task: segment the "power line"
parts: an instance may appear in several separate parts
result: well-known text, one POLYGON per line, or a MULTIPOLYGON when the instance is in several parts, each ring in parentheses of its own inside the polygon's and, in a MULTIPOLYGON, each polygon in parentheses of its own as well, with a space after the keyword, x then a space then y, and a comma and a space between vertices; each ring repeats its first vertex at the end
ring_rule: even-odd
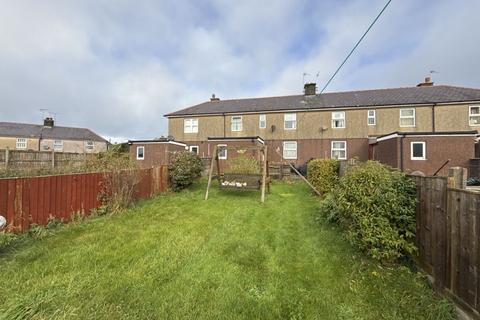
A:
POLYGON ((362 36, 358 41, 350 52, 340 65, 335 72, 322 89, 320 93, 323 93, 324 91, 335 77, 340 70, 350 57, 359 45, 361 42, 369 32, 373 26, 377 21, 392 1, 393 0, 388 0, 384 7, 383 8, 376 17, 362 36))

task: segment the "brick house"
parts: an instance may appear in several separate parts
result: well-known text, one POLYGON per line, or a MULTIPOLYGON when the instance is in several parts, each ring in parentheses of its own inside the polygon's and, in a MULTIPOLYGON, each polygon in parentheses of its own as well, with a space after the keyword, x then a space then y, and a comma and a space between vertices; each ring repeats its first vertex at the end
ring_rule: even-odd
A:
POLYGON ((44 151, 51 151, 73 153, 98 153, 108 150, 108 141, 87 128, 82 128, 58 126, 55 125, 53 118, 45 118, 43 125, 30 124, 7 122, 0 122, 0 149, 21 150, 44 151))
MULTIPOLYGON (((380 89, 316 94, 316 85, 312 83, 306 84, 302 95, 244 99, 222 100, 213 96, 209 101, 165 115, 168 119, 170 135, 196 149, 201 157, 211 157, 214 141, 209 141, 208 137, 241 137, 258 136, 262 138, 271 150, 279 149, 284 160, 300 165, 312 158, 331 158, 345 159, 357 157, 361 160, 374 159, 374 151, 378 160, 383 161, 386 156, 380 153, 386 143, 381 141, 375 146, 378 137, 385 141, 385 136, 396 133, 405 135, 404 142, 411 138, 408 134, 415 133, 423 135, 427 153, 425 160, 409 159, 402 161, 404 170, 419 170, 429 174, 437 169, 438 164, 451 159, 450 167, 458 163, 464 164, 474 157, 475 140, 472 135, 480 129, 480 89, 476 89, 441 85, 435 86, 428 77, 424 82, 414 87, 380 89), (430 145, 450 145, 446 152, 430 145), (456 155, 461 153, 461 159, 456 155)), ((268 161, 278 162, 283 159, 275 152, 269 152, 268 161)), ((400 160, 387 162, 400 169, 400 160)))

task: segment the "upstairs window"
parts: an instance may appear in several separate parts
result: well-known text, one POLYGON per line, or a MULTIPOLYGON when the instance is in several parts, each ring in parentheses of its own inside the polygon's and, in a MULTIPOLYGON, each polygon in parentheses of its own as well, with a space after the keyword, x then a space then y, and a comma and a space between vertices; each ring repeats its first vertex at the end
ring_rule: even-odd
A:
POLYGON ((411 160, 426 160, 426 146, 425 142, 411 142, 411 160))
POLYGON ((332 141, 331 146, 331 158, 342 160, 346 160, 347 159, 346 142, 347 141, 332 141))
POLYGON ((88 151, 92 151, 94 148, 94 142, 92 141, 85 141, 85 150, 88 151))
POLYGON ((343 111, 339 111, 341 112, 332 112, 332 128, 345 128, 345 112, 343 111))
POLYGON ((63 149, 63 140, 54 140, 53 145, 53 150, 56 151, 62 151, 63 149))
POLYGON ((409 109, 400 109, 400 127, 414 127, 415 125, 415 109, 411 108, 407 108, 409 109))
POLYGON ((16 141, 16 149, 26 149, 27 147, 27 139, 25 138, 17 138, 16 141))
POLYGON ((198 133, 198 119, 184 119, 184 133, 198 133))
POLYGON ((289 114, 284 114, 284 129, 287 130, 293 130, 297 128, 296 115, 296 113, 287 113, 289 114))
POLYGON ((262 114, 264 115, 259 115, 259 128, 262 129, 266 128, 266 115, 262 114))
POLYGON ((286 159, 297 159, 297 142, 295 141, 284 141, 283 144, 283 158, 286 159))
POLYGON ((368 110, 367 117, 367 124, 371 126, 376 125, 376 111, 374 110, 368 110))
POLYGON ((145 154, 144 146, 138 146, 137 149, 137 160, 144 160, 145 154))
POLYGON ((470 106, 469 109, 469 122, 470 126, 476 126, 480 125, 480 106, 470 106))
POLYGON ((217 147, 218 159, 225 160, 227 159, 227 145, 217 145, 217 147))
POLYGON ((242 117, 243 116, 232 116, 231 119, 231 131, 241 131, 243 130, 242 117))

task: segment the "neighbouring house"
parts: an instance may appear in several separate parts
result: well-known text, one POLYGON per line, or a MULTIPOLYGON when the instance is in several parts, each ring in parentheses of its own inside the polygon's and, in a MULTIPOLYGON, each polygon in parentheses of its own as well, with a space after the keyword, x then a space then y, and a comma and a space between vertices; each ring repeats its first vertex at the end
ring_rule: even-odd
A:
MULTIPOLYGON (((298 95, 226 100, 221 100, 213 95, 209 101, 164 115, 168 118, 170 135, 196 149, 201 157, 211 157, 212 147, 218 141, 213 141, 208 137, 243 137, 260 136, 271 150, 279 150, 282 157, 275 152, 268 152, 268 161, 278 162, 284 159, 297 165, 302 164, 312 158, 329 158, 346 159, 356 157, 361 160, 374 159, 372 151, 376 149, 376 158, 382 160, 388 156, 380 154, 386 142, 373 146, 377 138, 395 134, 421 133, 422 136, 414 137, 419 142, 424 142, 425 158, 415 157, 400 161, 400 154, 390 155, 398 158, 388 162, 397 167, 403 162, 404 170, 424 170, 429 174, 439 165, 451 158, 451 164, 464 164, 474 157, 475 140, 470 136, 472 131, 480 130, 480 89, 468 88, 434 84, 429 77, 423 82, 414 87, 380 89, 316 94, 316 83, 307 83, 304 87, 304 94, 298 95), (440 151, 440 146, 448 141, 449 152, 440 151), (469 137, 459 137, 464 132, 469 137)), ((404 141, 414 138, 407 135, 404 141)))
MULTIPOLYGON (((160 165, 168 165, 170 161, 170 157, 176 152, 187 150, 187 144, 164 138, 158 138, 160 139, 144 140, 128 140, 130 157, 136 161, 141 168, 148 168, 160 165)), ((198 150, 191 146, 188 150, 198 153, 198 150)))
POLYGON ((6 122, 0 122, 0 149, 20 150, 41 151, 50 151, 72 153, 99 153, 107 150, 109 142, 89 129, 83 128, 56 126, 54 122, 53 118, 45 118, 43 125, 30 124, 6 122))

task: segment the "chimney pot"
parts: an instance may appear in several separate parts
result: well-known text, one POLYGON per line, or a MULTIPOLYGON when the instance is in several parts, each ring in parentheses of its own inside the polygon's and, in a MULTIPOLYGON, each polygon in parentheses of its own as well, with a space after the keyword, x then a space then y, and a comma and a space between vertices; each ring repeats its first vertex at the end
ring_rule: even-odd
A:
POLYGON ((432 77, 425 77, 424 82, 417 84, 417 87, 432 86, 434 85, 434 83, 431 78, 432 77))
POLYGON ((212 96, 210 100, 213 101, 218 101, 221 99, 217 97, 216 98, 215 94, 212 94, 212 96))
POLYGON ((54 119, 51 117, 46 117, 44 120, 44 126, 47 127, 53 127, 54 125, 54 119))
POLYGON ((304 92, 305 96, 309 96, 316 95, 316 83, 305 83, 304 88, 304 92))

